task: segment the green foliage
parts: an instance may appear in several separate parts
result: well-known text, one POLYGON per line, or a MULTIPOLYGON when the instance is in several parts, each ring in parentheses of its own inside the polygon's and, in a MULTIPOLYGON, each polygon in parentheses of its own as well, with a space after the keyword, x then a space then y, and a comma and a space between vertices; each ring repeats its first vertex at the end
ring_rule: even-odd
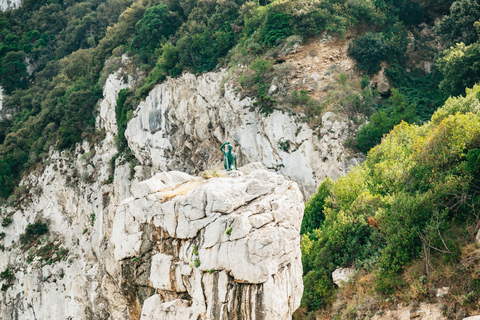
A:
POLYGON ((90 222, 91 226, 94 226, 94 224, 96 216, 95 214, 90 214, 90 222))
POLYGON ((89 0, 78 2, 70 2, 63 5, 38 2, 34 5, 24 2, 21 8, 0 16, 0 69, 2 85, 10 95, 4 97, 3 111, 13 114, 12 118, 0 117, 0 196, 4 198, 8 197, 17 183, 23 170, 42 160, 52 147, 61 149, 70 147, 89 136, 93 135, 95 120, 93 110, 101 94, 101 88, 97 86, 99 74, 112 50, 126 41, 134 31, 135 24, 143 15, 145 8, 135 3, 119 17, 120 13, 132 4, 132 0, 113 0, 101 4, 97 1, 89 0), (30 77, 26 72, 25 60, 32 66, 30 77), (35 15, 31 10, 35 9, 35 15))
POLYGON ((308 95, 307 91, 301 90, 300 92, 296 91, 293 91, 290 96, 290 102, 293 108, 295 109, 299 107, 305 114, 306 118, 313 118, 321 114, 322 110, 322 106, 314 99, 308 95))
POLYGON ((3 58, 0 63, 0 84, 4 89, 6 93, 10 93, 17 89, 22 89, 27 86, 29 77, 27 72, 27 68, 24 62, 25 58, 25 54, 21 52, 9 52, 3 58))
POLYGON ((360 151, 367 153, 371 148, 380 143, 382 137, 402 121, 410 123, 414 123, 417 119, 414 105, 407 106, 404 96, 397 89, 392 89, 392 96, 386 101, 387 107, 381 110, 372 115, 369 123, 361 127, 361 128, 357 133, 357 146, 360 151))
POLYGON ((249 90, 256 96, 257 100, 254 104, 255 106, 259 106, 261 112, 267 115, 273 112, 274 105, 275 105, 277 101, 268 96, 267 89, 271 81, 272 75, 272 70, 273 62, 262 58, 258 58, 250 64, 250 68, 245 71, 239 81, 243 88, 249 90))
POLYGON ((305 234, 313 232, 313 230, 318 229, 322 226, 325 216, 323 212, 327 197, 329 197, 332 190, 333 181, 328 178, 323 181, 321 185, 319 186, 316 194, 312 196, 306 205, 300 233, 305 234))
POLYGON ((142 19, 135 24, 136 34, 132 42, 132 46, 140 55, 146 61, 154 57, 155 50, 159 49, 164 42, 171 36, 175 34, 176 30, 180 27, 181 21, 178 13, 170 11, 167 5, 163 4, 159 4, 146 10, 142 19))
POLYGON ((8 282, 9 282, 13 281, 14 277, 14 275, 9 268, 7 268, 2 272, 0 272, 0 279, 5 280, 8 282))
POLYGON ((480 4, 478 1, 470 0, 457 0, 450 6, 450 14, 443 17, 443 19, 436 25, 437 31, 448 39, 457 42, 462 42, 469 45, 479 40, 479 36, 478 31, 474 26, 475 23, 480 20, 480 4))
POLYGON ((117 147, 120 152, 124 151, 127 147, 127 141, 125 137, 125 132, 133 110, 133 106, 130 104, 126 104, 127 98, 133 93, 128 89, 123 89, 118 92, 117 102, 116 104, 115 111, 117 123, 118 130, 117 139, 117 147))
POLYGON ((438 68, 444 77, 443 81, 440 84, 440 88, 447 96, 450 95, 454 96, 457 95, 464 94, 465 88, 471 88, 472 86, 480 81, 480 43, 475 43, 467 46, 463 43, 458 43, 455 47, 445 50, 440 58, 435 62, 438 68))
POLYGON ((9 217, 6 217, 2 219, 1 227, 2 225, 2 227, 6 227, 10 225, 13 221, 13 219, 9 217))
MULTIPOLYGON (((474 209, 478 201, 477 191, 479 185, 480 149, 480 86, 467 90, 466 97, 450 98, 432 117, 430 122, 420 126, 402 122, 384 137, 381 144, 371 149, 365 162, 351 171, 348 175, 331 184, 327 198, 323 187, 308 203, 306 217, 307 221, 301 230, 315 226, 302 240, 302 259, 305 275, 305 290, 303 302, 310 311, 330 303, 333 287, 327 280, 334 269, 353 265, 375 273, 375 290, 388 296, 405 285, 400 276, 403 269, 427 250, 431 256, 430 250, 447 256, 446 260, 457 261, 461 253, 455 242, 453 228, 464 230, 468 225, 478 223, 474 209), (315 204, 315 212, 322 212, 325 218, 322 222, 312 222, 311 211, 315 204)), ((392 104, 398 108, 397 115, 406 110, 405 102, 400 94, 394 92, 392 104)))
POLYGON ((34 242, 41 236, 47 233, 48 229, 47 224, 37 221, 37 222, 27 225, 26 229, 24 233, 20 235, 19 239, 22 244, 22 245, 27 246, 34 242))
POLYGON ((357 66, 365 71, 370 74, 373 74, 381 70, 380 62, 386 60, 388 52, 388 47, 381 35, 367 32, 364 36, 360 37, 352 42, 349 47, 348 52, 357 62, 357 66))
POLYGON ((446 98, 440 91, 438 87, 442 77, 436 68, 432 68, 432 72, 426 75, 422 70, 415 69, 407 72, 406 67, 402 67, 398 63, 394 63, 387 69, 385 73, 391 81, 393 86, 398 89, 400 93, 404 95, 407 105, 416 105, 416 111, 418 118, 422 121, 428 121, 434 112, 445 102, 446 98))
POLYGON ((233 230, 230 226, 226 231, 226 233, 229 237, 230 236, 233 230))
POLYGON ((262 36, 262 40, 265 44, 272 45, 277 44, 281 40, 287 37, 292 34, 292 30, 289 22, 291 17, 285 13, 273 11, 268 11, 266 15, 263 27, 261 30, 262 36))

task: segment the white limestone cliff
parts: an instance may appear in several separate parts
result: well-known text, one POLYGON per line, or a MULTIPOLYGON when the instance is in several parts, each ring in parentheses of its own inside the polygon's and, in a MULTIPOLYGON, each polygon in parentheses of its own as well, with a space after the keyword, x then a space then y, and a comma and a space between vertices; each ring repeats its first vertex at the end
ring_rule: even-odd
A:
POLYGON ((8 9, 15 9, 19 8, 22 4, 22 0, 0 0, 0 9, 1 11, 5 11, 8 9))
POLYGON ((113 223, 111 240, 115 247, 115 259, 119 261, 141 257, 147 252, 152 251, 149 282, 158 291, 144 302, 141 320, 167 319, 169 315, 173 319, 289 319, 299 305, 303 290, 299 231, 303 214, 303 196, 295 183, 289 182, 279 175, 250 165, 240 170, 235 178, 228 177, 205 180, 179 172, 162 173, 140 183, 133 191, 134 196, 123 201, 117 210, 113 223))
POLYGON ((249 165, 230 176, 206 180, 180 172, 159 172, 147 165, 133 168, 120 157, 115 162, 115 172, 111 173, 111 162, 117 152, 115 144, 116 124, 113 110, 118 91, 128 86, 117 73, 108 78, 97 121, 98 129, 105 129, 105 135, 95 145, 84 142, 71 151, 51 151, 48 161, 24 178, 9 207, 3 209, 3 217, 10 217, 14 222, 0 229, 5 234, 0 241, 0 272, 10 271, 13 280, 0 279, 0 285, 6 285, 0 293, 0 318, 9 320, 28 319, 116 319, 190 319, 196 313, 203 319, 235 319, 241 317, 249 319, 288 319, 299 304, 303 289, 299 230, 303 213, 303 197, 297 184, 273 172, 266 171, 261 164, 249 165), (27 246, 19 240, 28 225, 37 221, 47 223, 49 232, 27 246))
POLYGON ((335 179, 345 174, 351 165, 355 165, 359 159, 347 157, 343 143, 348 137, 349 123, 333 113, 328 112, 322 116, 322 129, 317 133, 307 125, 294 117, 277 110, 268 116, 263 115, 253 108, 253 101, 248 98, 240 98, 233 88, 226 85, 222 88, 222 79, 225 75, 225 71, 204 74, 197 77, 187 73, 176 79, 170 79, 154 88, 145 100, 140 103, 127 127, 125 134, 130 148, 137 158, 145 165, 150 165, 157 171, 178 170, 195 174, 213 167, 220 168, 222 155, 218 148, 224 141, 230 141, 235 148, 240 164, 260 162, 270 169, 274 169, 289 179, 298 182, 307 197, 314 193, 320 182, 327 176, 335 179))

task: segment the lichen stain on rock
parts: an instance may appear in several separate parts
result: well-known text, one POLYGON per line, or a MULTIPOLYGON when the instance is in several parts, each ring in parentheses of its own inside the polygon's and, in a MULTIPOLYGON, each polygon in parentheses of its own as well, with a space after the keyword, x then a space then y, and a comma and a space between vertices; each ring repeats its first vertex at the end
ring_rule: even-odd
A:
MULTIPOLYGON (((155 293, 154 289, 148 286, 148 276, 150 272, 151 259, 149 256, 148 259, 143 262, 137 261, 131 261, 127 260, 122 262, 121 269, 122 280, 121 283, 121 289, 127 305, 129 314, 132 320, 140 320, 142 308, 144 301, 155 293)), ((147 257, 142 257, 139 259, 143 259, 147 257)))

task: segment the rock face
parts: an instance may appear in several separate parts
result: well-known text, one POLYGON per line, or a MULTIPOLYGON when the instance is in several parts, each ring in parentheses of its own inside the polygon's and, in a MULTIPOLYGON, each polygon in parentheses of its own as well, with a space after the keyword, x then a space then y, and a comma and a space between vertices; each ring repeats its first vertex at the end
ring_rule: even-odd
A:
POLYGON ((447 319, 443 314, 442 305, 438 304, 431 304, 421 303, 417 308, 413 308, 408 306, 404 307, 399 306, 397 310, 389 310, 381 315, 375 315, 371 320, 395 320, 399 319, 404 320, 410 319, 429 320, 443 320, 447 319))
POLYGON ((111 162, 117 152, 114 141, 116 125, 112 111, 119 90, 128 86, 117 74, 108 79, 105 89, 105 99, 101 102, 97 127, 106 131, 103 140, 94 145, 84 142, 71 151, 51 152, 48 162, 24 178, 11 206, 2 209, 3 215, 12 219, 12 223, 0 229, 0 273, 12 275, 0 278, 0 318, 9 320, 30 319, 108 319, 112 320, 169 319, 215 319, 288 319, 299 304, 303 289, 299 231, 303 212, 303 197, 297 184, 266 170, 262 164, 252 164, 221 178, 203 179, 180 172, 159 172, 149 166, 132 167, 120 157, 115 162, 115 171, 111 172, 111 162), (47 223, 49 232, 29 242, 19 241, 27 226, 35 222, 47 223))
POLYGON ((0 0, 0 10, 3 11, 4 11, 8 9, 14 9, 19 8, 22 4, 22 0, 0 0))
POLYGON ((357 271, 353 268, 340 268, 336 270, 332 273, 332 277, 333 281, 337 286, 342 287, 355 276, 356 272, 357 271))
MULTIPOLYGON (((149 281, 157 293, 145 301, 142 311, 142 320, 165 319, 199 319, 204 315, 204 319, 289 319, 294 311, 298 308, 303 290, 299 231, 303 214, 302 195, 295 183, 286 181, 282 176, 259 169, 245 175, 241 170, 237 178, 216 178, 205 181, 180 172, 161 173, 148 180, 141 182, 133 191, 134 197, 124 200, 118 209, 114 219, 111 239, 115 246, 115 259, 119 261, 143 256, 147 252, 152 251, 149 281), (146 225, 152 231, 146 232, 146 225)), ((251 165, 244 169, 247 173, 252 170, 251 165)))
POLYGON ((270 169, 274 169, 286 177, 299 183, 307 197, 316 192, 316 187, 325 177, 329 176, 335 179, 345 174, 351 165, 356 164, 356 160, 347 158, 343 144, 348 135, 348 123, 331 112, 322 116, 323 124, 321 132, 315 132, 305 124, 278 110, 266 117, 253 109, 253 101, 248 98, 240 98, 230 86, 222 87, 222 78, 226 75, 224 71, 215 73, 207 73, 197 77, 191 74, 185 74, 176 79, 171 79, 155 87, 134 113, 134 117, 129 123, 125 133, 131 150, 143 165, 152 165, 155 170, 176 170, 196 174, 204 170, 221 167, 222 155, 218 148, 224 141, 231 141, 238 156, 239 165, 255 162, 260 162, 270 169))

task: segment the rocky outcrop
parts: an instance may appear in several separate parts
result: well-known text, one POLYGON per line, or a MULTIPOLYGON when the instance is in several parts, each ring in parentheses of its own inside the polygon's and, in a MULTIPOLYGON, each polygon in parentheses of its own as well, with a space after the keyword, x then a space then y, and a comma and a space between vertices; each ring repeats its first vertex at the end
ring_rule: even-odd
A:
POLYGON ((322 128, 320 132, 313 131, 308 125, 289 115, 277 110, 268 116, 263 115, 254 109, 252 99, 242 98, 236 92, 236 88, 222 85, 225 71, 213 73, 207 73, 197 77, 187 73, 176 79, 170 79, 154 88, 146 99, 140 103, 125 133, 131 150, 143 165, 150 165, 157 171, 177 170, 194 174, 208 169, 221 168, 222 153, 217 149, 224 141, 229 141, 234 145, 240 165, 255 162, 260 162, 270 169, 274 169, 286 177, 299 183, 307 197, 316 191, 316 187, 325 177, 329 176, 335 179, 344 175, 357 160, 347 158, 343 144, 348 136, 348 123, 334 113, 327 113, 322 118, 322 128))
POLYGON ((105 136, 95 146, 85 142, 70 151, 52 151, 47 162, 24 178, 9 207, 4 209, 2 217, 8 217, 13 221, 0 229, 0 265, 1 279, 0 319, 113 319, 117 320, 140 319, 198 319, 193 315, 201 315, 201 319, 287 319, 298 306, 302 293, 299 230, 303 212, 303 198, 298 186, 258 164, 246 166, 228 176, 209 179, 199 178, 180 172, 159 172, 149 166, 132 167, 120 157, 116 159, 114 106, 118 91, 128 86, 117 73, 108 79, 105 89, 105 99, 101 102, 97 127, 105 131, 105 136), (24 231, 35 222, 48 224, 48 232, 39 236, 28 235, 24 231))
POLYGON ((166 319, 289 319, 299 305, 303 290, 299 231, 303 214, 302 195, 295 183, 286 181, 282 176, 260 169, 254 170, 250 165, 238 172, 234 172, 238 177, 215 178, 208 180, 193 177, 181 172, 160 173, 148 180, 141 182, 133 191, 134 196, 123 201, 118 209, 114 220, 111 240, 115 246, 115 259, 119 261, 141 257, 150 252, 151 256, 149 283, 157 292, 145 301, 142 311, 142 320, 166 319))
POLYGON ((14 9, 19 8, 22 4, 22 0, 0 0, 0 9, 1 11, 5 11, 8 9, 14 9))
POLYGON ((332 277, 333 281, 338 287, 342 287, 354 277, 357 271, 353 268, 338 268, 332 273, 332 277))
POLYGON ((372 320, 387 320, 408 319, 431 320, 443 320, 448 319, 443 315, 442 304, 434 304, 420 303, 420 305, 414 308, 410 306, 402 307, 400 304, 396 310, 389 310, 382 313, 373 317, 372 320))

